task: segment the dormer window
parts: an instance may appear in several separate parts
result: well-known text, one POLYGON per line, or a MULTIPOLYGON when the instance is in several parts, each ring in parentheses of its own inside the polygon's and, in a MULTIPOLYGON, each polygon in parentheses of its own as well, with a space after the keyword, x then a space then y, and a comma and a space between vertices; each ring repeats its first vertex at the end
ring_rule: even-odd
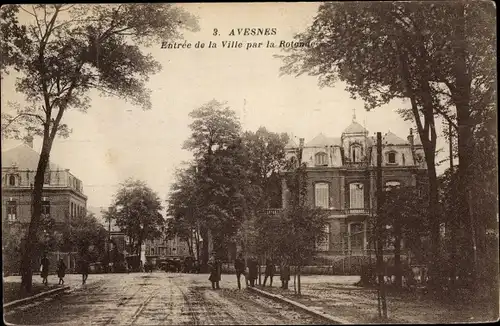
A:
POLYGON ((322 152, 315 154, 315 165, 319 166, 323 166, 328 165, 328 158, 326 153, 322 152))
POLYGON ((390 164, 394 164, 398 163, 396 161, 396 152, 389 152, 387 156, 388 160, 388 163, 390 164))
POLYGON ((11 186, 15 186, 16 184, 16 179, 14 175, 9 175, 9 185, 11 186))
POLYGON ((350 156, 351 162, 355 163, 363 161, 362 160, 362 147, 358 144, 352 144, 350 148, 350 156))

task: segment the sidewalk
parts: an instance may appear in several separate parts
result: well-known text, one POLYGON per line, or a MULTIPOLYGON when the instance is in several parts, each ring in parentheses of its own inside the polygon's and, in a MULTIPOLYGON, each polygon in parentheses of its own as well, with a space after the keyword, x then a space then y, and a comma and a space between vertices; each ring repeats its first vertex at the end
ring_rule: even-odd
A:
MULTIPOLYGON (((9 276, 3 278, 3 296, 4 300, 3 305, 13 301, 26 298, 45 292, 66 286, 70 286, 71 290, 81 287, 81 274, 67 274, 65 278, 65 285, 58 285, 58 279, 57 275, 49 275, 48 280, 48 287, 41 283, 42 279, 39 275, 33 275, 33 284, 31 293, 20 293, 19 289, 21 282, 21 276, 9 276)), ((86 284, 95 282, 103 278, 103 274, 90 274, 86 284)))
MULTIPOLYGON (((257 288, 273 294, 279 294, 287 298, 309 307, 340 318, 354 324, 361 324, 378 322, 377 295, 377 290, 354 286, 359 277, 321 276, 301 276, 302 296, 294 295, 293 276, 289 285, 289 290, 281 290, 279 277, 274 280, 272 288, 268 286, 257 288)), ((497 316, 483 305, 474 305, 469 302, 463 301, 453 304, 440 302, 429 297, 420 297, 416 294, 406 293, 388 293, 387 300, 389 323, 446 323, 491 321, 496 320, 497 316)))

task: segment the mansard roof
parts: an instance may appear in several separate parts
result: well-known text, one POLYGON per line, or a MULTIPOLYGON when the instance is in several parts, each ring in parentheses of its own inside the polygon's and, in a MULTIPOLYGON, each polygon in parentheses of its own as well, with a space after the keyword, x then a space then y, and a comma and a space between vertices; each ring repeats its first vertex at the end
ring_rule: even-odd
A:
MULTIPOLYGON (((28 170, 35 171, 37 170, 40 154, 25 143, 19 145, 8 150, 2 152, 2 168, 9 168, 14 166, 21 170, 28 170)), ((49 161, 50 170, 62 170, 61 167, 49 161)))
POLYGON ((329 137, 325 136, 322 132, 312 139, 312 140, 305 144, 306 147, 315 147, 336 146, 341 146, 341 142, 340 138, 334 137, 329 137))
POLYGON ((385 134, 382 140, 382 143, 385 145, 408 145, 409 143, 405 140, 399 137, 393 133, 389 131, 387 134, 385 134))
POLYGON ((362 133, 368 133, 367 129, 366 129, 361 125, 357 122, 353 120, 351 124, 343 131, 343 134, 347 134, 362 133))

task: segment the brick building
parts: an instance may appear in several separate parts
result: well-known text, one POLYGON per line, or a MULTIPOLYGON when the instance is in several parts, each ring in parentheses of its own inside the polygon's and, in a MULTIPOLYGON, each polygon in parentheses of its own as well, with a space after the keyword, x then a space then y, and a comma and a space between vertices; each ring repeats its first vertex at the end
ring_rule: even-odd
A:
MULTIPOLYGON (((325 227, 326 239, 317 245, 322 257, 328 257, 340 255, 366 255, 370 249, 367 220, 370 215, 375 213, 376 203, 376 164, 377 160, 376 145, 376 137, 370 136, 367 130, 353 119, 352 123, 341 133, 340 137, 328 137, 321 133, 307 143, 301 138, 298 145, 292 139, 286 147, 287 157, 292 160, 297 159, 297 155, 302 150, 302 162, 306 164, 308 197, 309 202, 325 210, 328 214, 328 223, 325 227)), ((422 144, 411 129, 406 139, 401 138, 391 132, 384 134, 382 142, 383 146, 382 153, 383 184, 387 187, 416 185, 426 174, 426 168, 422 144)), ((287 199, 290 194, 284 179, 282 181, 283 208, 287 203, 287 199)))
MULTIPOLYGON (((39 154, 33 148, 32 140, 12 148, 2 152, 2 224, 9 226, 18 226, 18 230, 28 225, 31 219, 32 209, 32 191, 39 158, 39 154)), ((55 221, 55 229, 62 232, 69 224, 71 218, 86 213, 87 197, 83 191, 82 181, 72 174, 69 169, 64 169, 50 161, 45 175, 42 199, 42 213, 50 216, 55 221)), ((60 257, 66 258, 68 266, 73 267, 74 262, 68 253, 57 252, 50 257, 52 261, 51 269, 56 267, 55 260, 60 257)))

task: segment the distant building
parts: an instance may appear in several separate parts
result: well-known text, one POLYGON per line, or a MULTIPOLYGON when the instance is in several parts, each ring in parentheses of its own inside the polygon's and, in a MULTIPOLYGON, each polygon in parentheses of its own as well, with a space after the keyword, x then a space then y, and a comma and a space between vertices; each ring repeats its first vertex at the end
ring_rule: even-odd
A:
MULTIPOLYGON (((328 137, 321 133, 307 143, 301 138, 298 144, 292 140, 286 147, 287 157, 292 160, 297 160, 297 154, 302 153, 302 162, 306 164, 307 178, 308 202, 328 213, 328 222, 325 226, 326 240, 316 246, 325 256, 340 255, 365 255, 369 249, 368 236, 368 217, 375 214, 376 202, 376 167, 377 157, 375 137, 371 136, 365 128, 353 119, 352 123, 341 133, 340 137, 328 137)), ((383 137, 382 159, 383 183, 385 187, 414 186, 426 177, 426 167, 422 144, 411 130, 406 140, 388 131, 383 137)), ((290 193, 283 178, 282 183, 282 205, 286 207, 290 193)))
POLYGON ((189 248, 187 242, 181 239, 177 236, 170 239, 163 237, 157 239, 149 240, 145 241, 145 255, 146 261, 151 261, 155 266, 159 261, 164 260, 169 257, 179 256, 182 257, 190 256, 189 248))
MULTIPOLYGON (((40 154, 34 150, 32 139, 28 139, 28 141, 11 149, 2 152, 2 224, 6 223, 8 226, 17 225, 25 228, 31 222, 32 208, 32 192, 40 154)), ((71 218, 81 215, 86 214, 87 198, 83 191, 83 184, 81 180, 71 173, 69 169, 63 168, 50 161, 44 177, 44 183, 42 197, 42 214, 50 216, 55 222, 55 230, 63 232, 69 225, 71 218)), ((74 263, 69 257, 69 253, 65 254, 58 252, 53 259, 64 256, 68 259, 68 266, 73 267, 74 263)), ((55 260, 50 266, 55 267, 55 260)))
POLYGON ((118 252, 126 256, 128 255, 128 251, 129 241, 128 237, 124 234, 116 224, 116 220, 111 220, 109 223, 103 216, 103 211, 107 210, 107 207, 89 207, 88 211, 94 214, 94 215, 101 225, 108 231, 108 235, 111 240, 111 244, 109 250, 113 252, 115 245, 118 252))

